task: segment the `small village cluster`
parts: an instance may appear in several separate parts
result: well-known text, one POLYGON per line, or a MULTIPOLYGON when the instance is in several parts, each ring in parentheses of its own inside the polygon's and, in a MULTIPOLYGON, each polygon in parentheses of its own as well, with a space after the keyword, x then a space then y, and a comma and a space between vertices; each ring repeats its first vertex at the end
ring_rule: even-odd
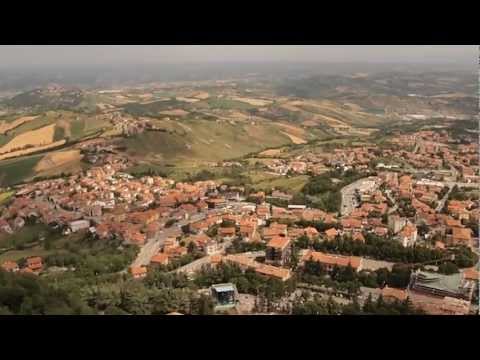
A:
POLYGON ((281 175, 285 175, 289 173, 302 174, 310 173, 314 175, 318 175, 326 172, 332 168, 340 168, 344 170, 354 169, 358 170, 367 169, 372 161, 378 161, 377 169, 400 169, 398 162, 414 168, 437 170, 435 175, 437 179, 446 181, 453 180, 459 175, 460 179, 468 183, 477 183, 480 179, 478 175, 478 147, 474 141, 458 144, 449 137, 446 131, 437 132, 431 131, 420 131, 412 134, 394 136, 391 142, 393 148, 378 148, 374 146, 347 147, 337 148, 330 151, 316 152, 308 151, 291 159, 276 158, 268 160, 265 165, 272 172, 281 175), (377 159, 384 159, 398 164, 385 164, 377 159), (450 146, 454 144, 455 150, 450 146))

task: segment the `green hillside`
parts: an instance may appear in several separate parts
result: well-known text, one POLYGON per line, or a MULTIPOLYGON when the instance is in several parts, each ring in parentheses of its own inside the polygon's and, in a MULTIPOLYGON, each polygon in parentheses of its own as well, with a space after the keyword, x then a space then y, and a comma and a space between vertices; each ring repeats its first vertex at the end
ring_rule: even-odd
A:
POLYGON ((185 120, 170 124, 169 132, 148 132, 129 138, 123 139, 122 144, 126 146, 128 154, 140 158, 168 163, 194 161, 217 161, 237 157, 264 149, 292 143, 290 139, 282 133, 280 128, 270 123, 265 123, 254 125, 240 123, 219 122, 204 120, 185 120))

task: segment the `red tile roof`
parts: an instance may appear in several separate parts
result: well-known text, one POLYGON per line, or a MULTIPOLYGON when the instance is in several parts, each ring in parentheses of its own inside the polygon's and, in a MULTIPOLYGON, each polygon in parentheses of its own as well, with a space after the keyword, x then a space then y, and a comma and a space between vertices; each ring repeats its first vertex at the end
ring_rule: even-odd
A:
POLYGON ((386 286, 382 289, 381 293, 384 298, 394 298, 398 300, 403 301, 407 299, 408 295, 406 291, 401 289, 393 288, 391 288, 387 286, 386 286))
POLYGON ((325 233, 328 238, 334 238, 338 235, 338 231, 334 228, 331 228, 327 230, 326 229, 325 233))
POLYGON ((6 271, 10 271, 10 272, 18 270, 18 264, 16 262, 12 261, 6 261, 0 266, 6 271))
POLYGON ((287 237, 275 236, 267 243, 267 247, 270 247, 278 249, 283 249, 287 247, 290 243, 291 242, 290 238, 287 237))
POLYGON ((151 263, 156 264, 163 265, 167 265, 168 263, 169 258, 167 254, 163 253, 158 253, 158 254, 152 257, 151 259, 151 263))
POLYGON ((362 258, 353 256, 344 256, 340 255, 328 254, 320 252, 311 252, 306 254, 306 259, 319 262, 323 264, 330 265, 336 265, 342 267, 347 267, 350 263, 351 268, 357 269, 361 266, 362 258))
POLYGON ((147 268, 144 266, 141 266, 137 267, 130 267, 130 273, 135 277, 145 276, 147 273, 147 268))
POLYGON ((284 281, 290 278, 291 276, 291 271, 288 269, 273 266, 269 265, 261 264, 254 270, 259 274, 279 279, 279 280, 284 281))

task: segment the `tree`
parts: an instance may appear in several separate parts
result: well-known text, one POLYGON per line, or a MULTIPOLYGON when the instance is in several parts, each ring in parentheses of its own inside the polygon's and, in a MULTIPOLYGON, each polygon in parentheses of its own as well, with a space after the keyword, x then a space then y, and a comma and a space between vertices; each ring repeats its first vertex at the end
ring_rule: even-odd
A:
POLYGON ((306 249, 308 248, 310 243, 310 239, 305 235, 303 235, 296 239, 295 245, 299 248, 302 249, 306 249))
POLYGON ((375 307, 372 299, 372 295, 370 294, 369 294, 365 302, 364 301, 363 309, 362 309, 364 313, 369 314, 373 314, 375 311, 375 307))
POLYGON ((145 315, 151 313, 151 308, 149 296, 148 291, 142 283, 135 280, 131 280, 122 285, 120 292, 120 297, 121 301, 119 307, 125 311, 131 314, 138 315, 145 315))
POLYGON ((389 287, 403 288, 407 287, 409 283, 411 274, 411 270, 409 267, 398 265, 394 265, 387 279, 387 283, 389 287))
POLYGON ((362 313, 362 310, 358 302, 358 297, 356 296, 354 296, 352 301, 353 302, 349 304, 344 306, 342 312, 343 315, 358 315, 362 313))
POLYGON ((192 313, 198 315, 210 315, 214 313, 214 305, 212 299, 208 296, 202 294, 202 295, 194 300, 192 306, 192 313))
POLYGON ((188 253, 193 253, 197 251, 197 247, 195 243, 192 240, 188 245, 187 250, 188 248, 188 253))
POLYGON ((454 274, 459 272, 459 270, 456 264, 448 261, 441 264, 438 269, 438 272, 448 275, 454 274))

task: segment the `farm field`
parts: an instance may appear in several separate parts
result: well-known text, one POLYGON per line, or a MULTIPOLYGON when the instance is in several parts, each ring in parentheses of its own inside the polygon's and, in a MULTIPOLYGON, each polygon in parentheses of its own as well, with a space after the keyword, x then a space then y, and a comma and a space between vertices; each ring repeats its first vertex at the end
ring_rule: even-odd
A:
POLYGON ((276 147, 290 143, 290 139, 275 126, 271 124, 253 125, 233 125, 227 122, 220 124, 206 120, 186 120, 175 124, 169 123, 172 127, 170 132, 147 132, 121 141, 127 148, 127 153, 133 156, 140 156, 144 158, 167 162, 186 162, 194 160, 207 161, 216 161, 234 158, 269 147, 276 147))
POLYGON ((67 150, 65 151, 51 152, 43 157, 36 165, 34 170, 38 173, 42 173, 43 177, 47 173, 52 173, 56 171, 56 169, 68 167, 68 165, 76 164, 80 162, 81 158, 80 151, 78 150, 67 150))
POLYGON ((6 186, 14 184, 22 181, 30 177, 35 175, 34 169, 36 165, 41 159, 43 155, 35 155, 31 156, 17 159, 12 159, 0 162, 0 186, 6 186))
POLYGON ((27 122, 34 120, 38 116, 23 116, 25 117, 21 117, 9 122, 10 121, 5 121, 1 123, 0 124, 0 134, 2 135, 9 131, 18 127, 27 122))

